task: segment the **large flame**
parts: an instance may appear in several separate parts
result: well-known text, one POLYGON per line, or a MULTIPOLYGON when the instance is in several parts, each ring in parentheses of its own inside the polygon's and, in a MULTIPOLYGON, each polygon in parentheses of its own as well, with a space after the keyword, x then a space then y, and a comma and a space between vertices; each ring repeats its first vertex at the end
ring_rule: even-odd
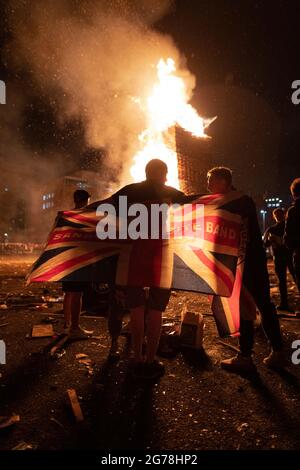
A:
POLYGON ((148 123, 148 127, 139 136, 141 148, 134 157, 134 161, 130 171, 135 182, 140 181, 144 178, 145 172, 145 166, 152 158, 159 158, 165 162, 168 166, 168 177, 167 184, 179 189, 178 168, 176 150, 166 144, 165 132, 176 124, 197 137, 207 138, 205 131, 206 127, 215 119, 205 119, 199 116, 197 112, 188 102, 189 98, 186 85, 184 79, 176 74, 176 67, 173 59, 169 58, 166 60, 160 59, 157 65, 157 81, 154 85, 151 94, 143 105, 140 99, 136 99, 136 101, 146 113, 148 123))

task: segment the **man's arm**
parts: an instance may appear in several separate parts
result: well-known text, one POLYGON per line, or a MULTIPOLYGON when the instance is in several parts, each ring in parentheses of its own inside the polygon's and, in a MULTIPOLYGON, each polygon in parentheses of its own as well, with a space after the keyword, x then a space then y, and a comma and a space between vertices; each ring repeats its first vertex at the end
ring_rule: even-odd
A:
POLYGON ((264 245, 265 247, 269 247, 271 245, 270 236, 271 235, 270 232, 270 227, 268 227, 263 235, 263 239, 264 245))

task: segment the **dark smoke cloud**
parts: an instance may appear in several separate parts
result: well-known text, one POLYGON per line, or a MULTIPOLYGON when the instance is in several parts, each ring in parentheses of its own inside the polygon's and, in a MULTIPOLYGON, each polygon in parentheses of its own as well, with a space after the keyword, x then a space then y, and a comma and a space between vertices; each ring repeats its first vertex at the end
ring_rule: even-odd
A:
POLYGON ((19 76, 25 75, 28 81, 41 96, 46 96, 48 101, 55 111, 57 124, 63 127, 65 123, 71 120, 78 120, 83 123, 85 143, 86 147, 105 147, 108 152, 106 166, 117 169, 120 178, 126 179, 129 163, 137 149, 137 136, 145 126, 145 118, 132 98, 136 96, 146 97, 156 76, 155 66, 160 58, 171 56, 178 62, 182 59, 172 39, 155 31, 152 25, 172 8, 172 2, 157 0, 136 0, 92 1, 62 0, 28 1, 10 1, 8 9, 11 38, 7 48, 6 59, 19 76))

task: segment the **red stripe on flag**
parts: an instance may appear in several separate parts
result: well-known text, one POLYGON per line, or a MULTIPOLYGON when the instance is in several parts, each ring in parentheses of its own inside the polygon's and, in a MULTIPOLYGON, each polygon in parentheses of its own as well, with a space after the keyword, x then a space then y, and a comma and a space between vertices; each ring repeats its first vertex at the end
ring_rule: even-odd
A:
POLYGON ((230 277, 226 275, 226 273, 219 268, 218 268, 216 264, 211 261, 204 253, 203 251, 198 249, 198 250, 191 246, 190 247, 195 254, 201 261, 204 264, 221 279, 222 279, 225 284, 228 288, 230 293, 232 291, 233 287, 233 282, 230 277))
MULTIPOLYGON (((37 277, 33 278, 32 277, 32 282, 47 281, 53 277, 54 276, 61 273, 61 272, 74 266, 79 263, 84 262, 92 258, 100 253, 103 254, 111 251, 111 248, 104 249, 102 248, 89 253, 75 257, 77 258, 72 258, 71 260, 65 261, 57 265, 45 273, 37 277)), ((80 268, 81 266, 77 267, 80 268)))

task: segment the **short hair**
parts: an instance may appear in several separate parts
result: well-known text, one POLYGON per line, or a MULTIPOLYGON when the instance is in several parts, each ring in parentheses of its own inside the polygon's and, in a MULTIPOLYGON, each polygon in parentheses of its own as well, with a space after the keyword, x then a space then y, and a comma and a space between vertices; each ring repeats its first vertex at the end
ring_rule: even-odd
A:
POLYGON ((168 172, 168 168, 166 164, 166 163, 159 159, 153 159, 149 161, 146 166, 145 169, 146 176, 147 176, 153 171, 160 171, 164 173, 166 173, 168 172))
POLYGON ((296 197, 300 197, 300 178, 295 178, 297 179, 294 179, 290 187, 290 190, 293 196, 296 197))
POLYGON ((76 189, 73 195, 74 203, 80 203, 86 201, 91 197, 89 193, 85 190, 79 189, 77 191, 76 189))
POLYGON ((230 168, 226 167, 218 166, 220 167, 215 167, 208 171, 207 176, 208 177, 214 176, 215 177, 219 179, 223 179, 229 184, 227 185, 232 185, 232 171, 230 168))
POLYGON ((272 214, 274 218, 276 218, 278 214, 286 215, 285 214, 285 213, 284 209, 280 208, 277 208, 273 210, 272 214))

